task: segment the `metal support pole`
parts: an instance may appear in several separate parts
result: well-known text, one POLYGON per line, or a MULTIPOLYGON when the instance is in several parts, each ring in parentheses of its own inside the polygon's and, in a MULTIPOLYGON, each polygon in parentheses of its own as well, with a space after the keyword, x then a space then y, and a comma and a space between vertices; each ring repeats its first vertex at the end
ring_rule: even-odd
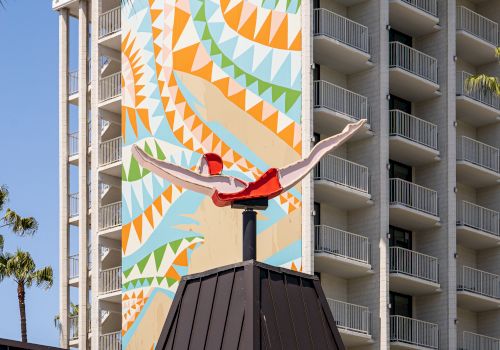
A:
POLYGON ((257 213, 251 208, 248 208, 243 211, 243 261, 252 260, 256 260, 256 227, 257 223, 256 216, 257 213))

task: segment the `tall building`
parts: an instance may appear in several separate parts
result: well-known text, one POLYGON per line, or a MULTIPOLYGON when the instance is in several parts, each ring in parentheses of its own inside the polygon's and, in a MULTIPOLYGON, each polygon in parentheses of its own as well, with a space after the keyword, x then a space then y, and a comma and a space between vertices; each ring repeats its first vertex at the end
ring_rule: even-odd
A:
MULTIPOLYGON (((365 130, 319 163, 313 175, 302 183, 300 260, 265 260, 318 275, 345 344, 350 349, 448 349, 481 350, 500 349, 500 98, 492 93, 468 88, 467 77, 482 73, 500 77, 500 65, 494 51, 499 44, 500 0, 316 0, 298 2, 302 32, 301 147, 305 153, 314 143, 341 130, 348 123, 367 117, 369 122, 365 130)), ((117 349, 137 316, 122 315, 122 277, 124 296, 138 281, 130 276, 141 276, 132 266, 122 275, 121 255, 142 231, 124 208, 124 233, 127 240, 122 243, 122 177, 131 178, 131 165, 122 161, 122 131, 129 136, 130 111, 124 109, 122 125, 121 65, 140 56, 125 35, 122 59, 120 2, 116 1, 53 0, 53 8, 60 13, 60 235, 62 347, 117 349), (78 22, 78 49, 69 53, 69 21, 78 22), (70 301, 79 306, 79 316, 71 316, 70 301), (70 67, 69 55, 78 55, 78 67, 70 67)), ((212 19, 229 21, 234 8, 243 19, 233 26, 242 36, 256 6, 289 14, 291 1, 240 1, 205 0, 207 4, 220 4, 222 17, 216 17, 217 6, 204 10, 213 12, 212 19)), ((140 30, 155 56, 168 60, 161 44, 161 9, 151 0, 149 14, 138 6, 134 15, 128 12, 124 19, 153 27, 150 40, 143 26, 140 30), (150 15, 151 23, 141 22, 150 15)), ((203 55, 193 50, 200 67, 174 75, 183 83, 174 89, 183 92, 188 105, 211 89, 191 76, 202 76, 203 55)), ((197 11, 200 0, 180 1, 179 22, 186 21, 189 5, 196 23, 184 31, 201 29, 203 41, 209 41, 211 33, 196 25, 207 19, 197 11)), ((169 194, 148 207, 149 216, 138 224, 153 223, 181 189, 169 188, 169 194)), ((131 64, 122 66, 147 91, 155 73, 141 72, 131 64)), ((197 148, 172 115, 167 115, 184 147, 197 148)), ((140 282, 175 288, 179 270, 167 270, 164 280, 140 282)), ((222 54, 215 39, 207 51, 215 56, 222 54)), ((180 35, 177 42, 195 43, 194 35, 180 35)), ((141 147, 156 146, 155 156, 160 157, 160 145, 147 140, 141 147)), ((172 157, 186 166, 194 166, 193 159, 172 157)), ((232 67, 234 60, 214 61, 223 68, 232 67)), ((252 28, 251 40, 262 40, 261 32, 252 28)), ((131 126, 140 139, 139 121, 138 117, 131 126)), ((231 71, 240 79, 245 70, 240 67, 231 71)), ((180 240, 171 253, 184 252, 180 240)), ((270 47, 283 49, 277 41, 267 40, 270 47)), ((142 272, 153 260, 141 260, 142 272)), ((128 340, 124 348, 139 348, 128 340)), ((264 27, 267 20, 259 19, 255 23, 264 27)), ((279 27, 269 18, 269 29, 279 27)), ((172 86, 170 79, 156 84, 172 86)), ((152 69, 162 70, 158 60, 152 69)), ((183 265, 176 254, 174 264, 183 265)), ((133 179, 145 178, 144 171, 133 179)), ((292 119, 294 109, 286 109, 292 119)))

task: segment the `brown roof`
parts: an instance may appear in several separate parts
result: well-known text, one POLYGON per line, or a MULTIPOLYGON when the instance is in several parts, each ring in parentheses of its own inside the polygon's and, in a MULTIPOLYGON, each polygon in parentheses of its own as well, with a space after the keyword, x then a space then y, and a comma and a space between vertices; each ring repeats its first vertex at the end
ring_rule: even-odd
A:
POLYGON ((61 350, 63 349, 59 348, 30 343, 25 343, 17 341, 6 339, 0 338, 0 350, 61 350))
POLYGON ((219 268, 202 273, 184 277, 179 286, 156 347, 157 350, 204 349, 253 349, 294 349, 301 350, 322 349, 344 349, 338 330, 317 277, 272 266, 252 260, 219 268))

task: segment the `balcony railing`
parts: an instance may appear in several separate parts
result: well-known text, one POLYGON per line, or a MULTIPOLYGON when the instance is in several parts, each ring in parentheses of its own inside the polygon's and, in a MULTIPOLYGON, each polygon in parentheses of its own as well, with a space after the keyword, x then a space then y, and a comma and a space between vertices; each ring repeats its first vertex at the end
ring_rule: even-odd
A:
POLYGON ((434 257, 399 247, 390 247, 390 273, 399 273, 436 283, 439 283, 438 274, 438 259, 434 257))
POLYGON ((121 266, 116 267, 100 271, 100 277, 99 290, 100 294, 105 294, 115 292, 121 290, 121 284, 122 270, 121 266))
POLYGON ((456 94, 459 96, 465 96, 472 99, 494 108, 500 109, 500 97, 493 92, 489 91, 483 91, 477 88, 473 88, 469 89, 467 85, 467 79, 473 76, 472 74, 462 71, 457 72, 456 85, 456 94))
POLYGON ((404 70, 437 84, 437 61, 436 59, 400 42, 390 42, 389 45, 390 49, 389 64, 390 68, 399 68, 404 70))
POLYGON ((76 255, 69 256, 69 279, 77 278, 79 275, 79 258, 77 253, 76 255))
POLYGON ((111 99, 120 95, 121 93, 121 72, 118 72, 105 77, 104 77, 99 80, 99 102, 102 102, 111 99))
POLYGON ((75 217, 79 215, 79 203, 78 205, 79 197, 79 193, 73 193, 68 195, 69 209, 69 216, 70 218, 75 217))
POLYGON ((438 16, 437 5, 437 0, 401 0, 404 2, 409 4, 414 7, 419 9, 432 15, 436 17, 438 16))
POLYGON ((457 216, 458 224, 466 226, 489 233, 496 236, 500 236, 499 221, 500 223, 500 213, 496 211, 465 201, 460 201, 457 216))
POLYGON ((99 39, 117 32, 121 30, 121 7, 119 6, 104 13, 99 16, 99 39))
POLYGON ((399 110, 390 110, 390 136, 400 136, 433 149, 437 149, 438 138, 437 125, 431 123, 399 110))
POLYGON ((460 291, 465 291, 497 299, 500 299, 500 276, 490 273, 469 267, 464 266, 457 271, 458 284, 457 289, 460 291))
POLYGON ((108 350, 120 350, 122 349, 121 340, 121 332, 119 331, 115 332, 101 335, 99 341, 99 349, 108 350))
POLYGON ((103 230, 115 227, 121 225, 122 221, 122 217, 121 213, 122 207, 122 202, 118 202, 107 205, 100 207, 99 220, 99 230, 103 230))
POLYGON ((102 166, 108 165, 115 162, 121 161, 122 157, 122 143, 121 136, 113 139, 105 141, 100 144, 99 151, 99 165, 102 166))
POLYGON ((473 139, 465 136, 461 136, 457 144, 457 160, 462 161, 466 161, 496 172, 499 172, 499 166, 500 154, 499 149, 473 139))
POLYGON ((78 70, 74 71, 70 71, 68 74, 68 94, 71 95, 77 93, 79 89, 78 86, 78 70))
POLYGON ((344 302, 327 298, 327 301, 330 308, 338 328, 360 333, 369 335, 371 332, 371 314, 367 307, 357 305, 344 302))
POLYGON ((70 316, 68 317, 69 331, 69 341, 78 339, 78 315, 74 316, 70 316))
POLYGON ((470 332, 464 331, 462 339, 462 343, 460 347, 461 350, 500 350, 500 339, 495 338, 470 332))
POLYGON ((331 110, 337 113, 343 114, 357 120, 369 118, 368 111, 368 102, 367 98, 363 96, 326 81, 318 80, 320 81, 314 81, 314 108, 323 108, 331 110))
POLYGON ((326 155, 321 161, 317 167, 316 165, 314 176, 316 180, 325 180, 363 192, 368 193, 369 191, 369 181, 368 168, 347 160, 333 155, 326 155))
POLYGON ((363 263, 370 264, 370 246, 368 238, 366 237, 338 229, 323 225, 315 226, 315 252, 320 253, 325 253, 335 255, 363 263))
POLYGON ((438 217, 438 205, 437 192, 433 190, 424 187, 402 179, 396 178, 390 178, 390 204, 398 204, 430 214, 438 217))
POLYGON ((360 24, 326 9, 320 8, 314 10, 314 35, 324 35, 331 38, 367 53, 369 52, 369 43, 368 28, 360 24))
POLYGON ((79 150, 79 144, 78 139, 79 141, 78 132, 73 132, 68 135, 68 154, 70 157, 78 154, 79 150))
POLYGON ((458 6, 456 14, 457 16, 457 23, 456 21, 457 30, 462 30, 467 32, 478 38, 483 40, 495 46, 495 48, 498 44, 499 27, 497 23, 467 8, 463 6, 458 6))
POLYGON ((416 345, 417 346, 433 349, 437 349, 439 344, 438 329, 438 325, 436 324, 423 321, 402 316, 392 315, 394 316, 390 316, 390 342, 399 342, 416 345))

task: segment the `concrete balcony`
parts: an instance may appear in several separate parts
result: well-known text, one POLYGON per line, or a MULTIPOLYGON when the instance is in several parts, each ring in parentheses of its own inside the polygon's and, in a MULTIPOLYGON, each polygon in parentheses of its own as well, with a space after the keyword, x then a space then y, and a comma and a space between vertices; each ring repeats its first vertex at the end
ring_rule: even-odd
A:
POLYGON ((456 44, 458 56, 462 58, 469 63, 476 66, 482 65, 496 61, 495 50, 498 44, 499 27, 497 23, 463 6, 458 6, 456 12, 457 17, 456 22, 457 31, 456 44))
POLYGON ((331 310, 344 345, 348 347, 365 345, 373 342, 371 332, 372 334, 371 326, 372 328, 371 313, 367 307, 327 298, 328 304, 331 310))
POLYGON ((409 295, 415 296, 434 293, 440 291, 440 287, 438 275, 439 273, 439 266, 437 258, 410 250, 398 247, 390 247, 390 290, 409 295))
POLYGON ((400 316, 390 316, 390 349, 416 349, 420 350, 425 349, 438 349, 439 343, 439 330, 437 324, 427 322, 411 318, 400 316))
POLYGON ((419 185, 397 178, 390 178, 390 224, 396 226, 412 230, 428 228, 440 225, 440 219, 438 215, 438 201, 437 192, 419 185))
POLYGON ((394 160, 399 161, 412 166, 424 164, 439 160, 437 125, 431 123, 399 110, 391 110, 389 113, 389 136, 390 158, 394 160))
POLYGON ((479 312, 483 311, 496 310, 500 309, 500 276, 470 267, 465 266, 457 268, 457 300, 458 306, 472 311, 479 312))
MULTIPOLYGON (((79 256, 80 255, 76 254, 75 255, 69 256, 68 261, 69 259, 69 276, 68 274, 69 281, 69 285, 73 287, 78 287, 79 283, 79 256)), ((87 266, 89 276, 90 276, 92 267, 91 258, 90 248, 89 246, 88 257, 88 262, 87 266)))
POLYGON ((373 66, 370 61, 368 28, 349 19, 323 8, 314 9, 314 21, 313 28, 314 40, 313 44, 314 48, 314 57, 316 62, 322 65, 331 66, 342 73, 349 74, 365 70, 373 66))
MULTIPOLYGON (((321 80, 314 82, 314 129, 326 135, 333 135, 340 132, 347 124, 362 119, 369 119, 368 98, 326 81, 321 80)), ((369 125, 365 125, 363 132, 359 132, 354 136, 352 140, 357 140, 374 135, 369 129, 369 125)))
POLYGON ((437 0, 389 0, 390 22, 390 26, 411 36, 416 37, 431 33, 439 29, 439 21, 437 7, 437 0))
POLYGON ((99 146, 99 171, 108 175, 119 177, 121 176, 122 146, 122 141, 121 137, 117 137, 103 142, 99 146))
MULTIPOLYGON (((71 347, 78 347, 78 340, 79 336, 78 325, 79 316, 78 315, 68 316, 68 321, 69 331, 68 338, 70 346, 71 347)), ((91 335, 91 320, 90 318, 91 310, 89 306, 87 314, 88 330, 88 336, 90 339, 91 335)))
MULTIPOLYGON (((70 193, 68 196, 68 210, 69 224, 77 226, 79 225, 79 218, 80 214, 79 205, 79 192, 75 192, 77 193, 70 193)), ((89 193, 88 194, 88 214, 92 213, 91 212, 91 197, 90 186, 88 189, 89 193)))
POLYGON ((328 203, 336 207, 347 210, 369 206, 373 204, 369 190, 369 181, 368 168, 358 164, 336 156, 330 155, 326 155, 315 169, 314 175, 315 183, 314 195, 316 201, 328 203))
POLYGON ((462 245, 472 249, 477 250, 498 247, 500 246, 500 232, 499 227, 500 213, 496 211, 465 201, 457 202, 457 241, 462 245))
POLYGON ((463 331, 462 337, 458 337, 459 349, 464 350, 500 350, 500 339, 487 336, 471 332, 463 331))
POLYGON ((100 271, 99 278, 99 299, 117 303, 121 303, 121 292, 122 284, 121 286, 122 276, 122 270, 121 266, 120 266, 100 271))
POLYGON ((121 237, 122 213, 121 215, 122 205, 122 201, 105 205, 100 207, 99 212, 99 234, 106 237, 119 240, 121 237))
POLYGON ((55 12, 64 8, 68 9, 69 14, 76 17, 78 16, 79 6, 79 1, 77 0, 52 0, 52 8, 55 12))
POLYGON ((359 235, 324 225, 315 226, 315 270, 322 272, 326 272, 344 278, 354 278, 374 273, 371 266, 370 244, 367 237, 359 235))
POLYGON ((121 114, 121 72, 117 72, 102 78, 99 81, 99 107, 112 113, 121 114))
POLYGON ((456 85, 457 102, 456 109, 457 119, 462 120, 474 127, 480 127, 500 121, 500 97, 492 92, 485 92, 478 89, 470 89, 467 85, 467 79, 471 77, 472 74, 462 71, 457 72, 456 85))
POLYGON ((99 32, 98 34, 99 44, 108 47, 117 51, 121 51, 121 7, 119 6, 99 15, 99 32))
POLYGON ((457 179, 458 181, 476 188, 494 185, 500 182, 499 154, 500 155, 499 149, 465 136, 458 137, 457 148, 457 179))
POLYGON ((437 77, 437 71, 438 65, 436 59, 402 43, 398 42, 389 42, 389 63, 390 93, 414 102, 432 98, 440 95, 437 77))
POLYGON ((99 341, 99 349, 108 350, 122 350, 121 333, 122 332, 118 331, 101 335, 99 341))

